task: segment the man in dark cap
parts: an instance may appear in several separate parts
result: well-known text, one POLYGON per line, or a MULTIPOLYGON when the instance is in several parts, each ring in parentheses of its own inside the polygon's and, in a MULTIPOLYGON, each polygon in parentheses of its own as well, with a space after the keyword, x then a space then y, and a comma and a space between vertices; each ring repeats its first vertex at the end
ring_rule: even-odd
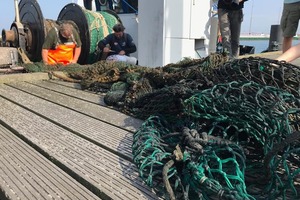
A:
POLYGON ((115 25, 114 24, 113 29, 114 33, 112 33, 108 35, 102 40, 98 43, 98 47, 104 54, 108 54, 106 60, 122 62, 125 62, 133 65, 137 64, 137 59, 134 57, 130 57, 130 54, 136 52, 136 46, 130 34, 124 32, 125 28, 122 24, 119 23, 115 25))

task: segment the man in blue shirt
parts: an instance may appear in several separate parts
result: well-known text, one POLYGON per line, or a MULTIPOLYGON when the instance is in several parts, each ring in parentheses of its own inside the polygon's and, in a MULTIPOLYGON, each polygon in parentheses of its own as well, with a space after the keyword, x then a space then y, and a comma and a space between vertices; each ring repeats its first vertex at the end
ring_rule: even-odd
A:
POLYGON ((98 47, 102 52, 103 53, 107 53, 108 55, 109 56, 105 59, 112 61, 125 62, 133 65, 137 64, 137 60, 135 57, 131 57, 130 54, 136 52, 136 46, 130 34, 124 32, 125 28, 121 23, 114 25, 113 28, 114 33, 111 33, 98 43, 98 47))

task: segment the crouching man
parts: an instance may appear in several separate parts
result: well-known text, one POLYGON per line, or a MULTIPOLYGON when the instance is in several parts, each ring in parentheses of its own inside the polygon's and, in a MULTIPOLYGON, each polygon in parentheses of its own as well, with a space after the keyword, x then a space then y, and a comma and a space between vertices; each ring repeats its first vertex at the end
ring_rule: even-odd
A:
POLYGON ((108 55, 106 59, 106 60, 111 61, 125 62, 130 64, 135 65, 137 64, 137 60, 135 57, 131 57, 130 54, 136 52, 136 46, 130 34, 124 32, 125 28, 122 24, 117 24, 113 26, 113 28, 114 33, 108 35, 102 40, 98 43, 98 48, 103 52, 101 53, 106 54, 108 55))
POLYGON ((82 44, 80 39, 79 34, 74 28, 72 24, 64 22, 59 27, 55 27, 50 30, 45 39, 44 43, 42 47, 42 57, 44 64, 52 65, 57 64, 61 64, 65 65, 75 63, 77 63, 79 57, 81 52, 81 46, 82 44))

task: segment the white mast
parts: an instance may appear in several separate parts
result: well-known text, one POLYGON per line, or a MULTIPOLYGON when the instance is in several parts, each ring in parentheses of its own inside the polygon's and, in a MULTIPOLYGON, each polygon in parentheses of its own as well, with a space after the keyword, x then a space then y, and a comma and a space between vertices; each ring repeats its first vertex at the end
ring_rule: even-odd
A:
POLYGON ((250 21, 249 30, 249 35, 253 34, 252 33, 251 30, 252 32, 251 28, 252 30, 252 22, 253 10, 254 4, 254 0, 252 0, 252 4, 251 13, 250 21))

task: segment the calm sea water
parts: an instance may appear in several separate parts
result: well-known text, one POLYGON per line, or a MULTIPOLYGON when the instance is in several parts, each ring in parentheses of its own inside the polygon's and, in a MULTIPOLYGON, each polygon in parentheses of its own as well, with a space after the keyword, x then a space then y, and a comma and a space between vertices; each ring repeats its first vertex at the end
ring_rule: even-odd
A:
MULTIPOLYGON (((240 45, 253 46, 255 47, 255 52, 253 53, 261 53, 263 51, 267 50, 267 49, 269 45, 269 40, 265 39, 259 40, 260 39, 255 40, 251 40, 241 39, 240 41, 240 45)), ((295 45, 299 43, 300 43, 300 40, 293 40, 293 43, 291 44, 295 45)))

